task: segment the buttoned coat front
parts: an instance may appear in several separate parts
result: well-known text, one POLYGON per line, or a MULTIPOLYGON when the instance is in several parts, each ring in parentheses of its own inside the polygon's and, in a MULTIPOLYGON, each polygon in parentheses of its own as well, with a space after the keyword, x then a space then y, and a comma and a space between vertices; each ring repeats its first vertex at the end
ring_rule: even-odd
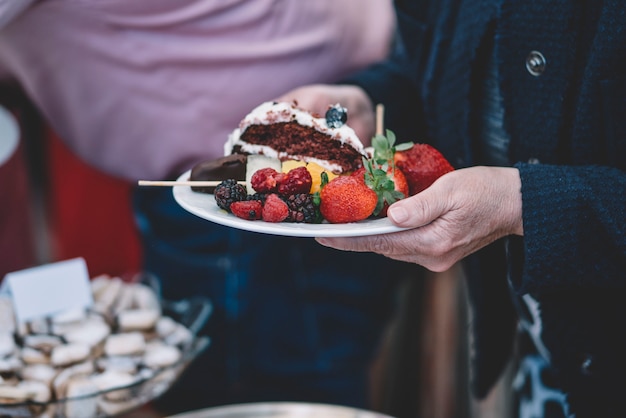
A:
POLYGON ((400 41, 395 55, 390 60, 348 80, 365 88, 374 101, 386 104, 387 127, 397 132, 400 141, 432 142, 458 168, 482 163, 476 151, 480 131, 480 94, 487 60, 495 56, 498 84, 502 95, 504 114, 503 127, 509 138, 508 162, 519 169, 522 185, 524 238, 509 238, 505 256, 504 242, 495 243, 464 260, 474 309, 474 392, 484 396, 499 374, 511 348, 516 314, 524 318, 529 312, 522 299, 536 302, 534 320, 541 328, 541 339, 576 416, 617 416, 619 401, 626 391, 626 119, 626 4, 618 0, 595 1, 553 0, 517 1, 461 0, 421 1, 397 0, 400 41))

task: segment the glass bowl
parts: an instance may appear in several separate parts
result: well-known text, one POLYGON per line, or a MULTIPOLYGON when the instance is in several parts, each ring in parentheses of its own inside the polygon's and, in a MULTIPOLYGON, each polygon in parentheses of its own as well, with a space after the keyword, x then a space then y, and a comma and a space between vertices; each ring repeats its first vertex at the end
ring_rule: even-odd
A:
POLYGON ((187 300, 175 301, 161 300, 159 282, 153 276, 142 274, 137 280, 147 285, 153 289, 160 301, 163 316, 169 317, 186 327, 192 334, 192 338, 186 344, 181 347, 181 356, 178 361, 143 377, 139 377, 131 384, 89 394, 82 396, 64 398, 44 403, 32 401, 16 403, 0 403, 0 418, 20 417, 43 418, 92 418, 111 417, 131 411, 157 398, 169 389, 176 381, 195 358, 203 352, 209 345, 209 338, 204 336, 198 336, 199 331, 207 321, 212 309, 209 299, 197 296, 187 300))

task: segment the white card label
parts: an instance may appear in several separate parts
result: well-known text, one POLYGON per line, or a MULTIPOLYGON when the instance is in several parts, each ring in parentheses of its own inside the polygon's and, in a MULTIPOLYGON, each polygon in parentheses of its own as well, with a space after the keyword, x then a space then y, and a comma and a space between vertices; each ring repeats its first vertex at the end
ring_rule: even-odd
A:
POLYGON ((87 267, 84 259, 77 258, 10 273, 6 275, 2 284, 3 291, 8 291, 12 297, 17 323, 23 323, 38 318, 51 316, 68 310, 86 308, 92 305, 93 301, 87 267))

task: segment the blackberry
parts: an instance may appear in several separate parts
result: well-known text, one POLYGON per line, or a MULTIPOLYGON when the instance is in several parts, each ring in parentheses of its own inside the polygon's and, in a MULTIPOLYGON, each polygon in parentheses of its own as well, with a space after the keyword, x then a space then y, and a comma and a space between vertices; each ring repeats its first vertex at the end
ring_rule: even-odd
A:
POLYGON ((315 204, 313 200, 313 196, 305 193, 295 194, 283 197, 289 209, 289 214, 285 222, 304 223, 320 223, 322 219, 319 209, 315 204))
POLYGON ((327 125, 331 128, 338 128, 345 124, 347 120, 347 109, 338 104, 330 107, 326 112, 325 117, 327 125))
POLYGON ((251 200, 257 200, 264 204, 268 195, 268 193, 256 193, 248 195, 247 196, 246 200, 250 201, 251 200))
POLYGON ((247 200, 247 192, 245 187, 233 179, 227 179, 217 185, 214 192, 214 196, 218 207, 231 213, 230 206, 233 202, 247 200))

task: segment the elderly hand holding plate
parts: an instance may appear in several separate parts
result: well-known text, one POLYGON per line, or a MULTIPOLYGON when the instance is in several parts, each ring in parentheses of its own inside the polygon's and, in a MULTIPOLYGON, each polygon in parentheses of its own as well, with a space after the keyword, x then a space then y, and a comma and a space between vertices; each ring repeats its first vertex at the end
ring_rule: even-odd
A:
POLYGON ((443 176, 423 192, 395 203, 389 208, 388 216, 395 225, 412 229, 394 233, 359 237, 315 238, 322 245, 348 251, 379 253, 393 259, 419 264, 433 271, 445 271, 459 260, 498 239, 511 234, 523 235, 521 185, 518 170, 514 168, 494 167, 473 167, 454 171, 443 176))

